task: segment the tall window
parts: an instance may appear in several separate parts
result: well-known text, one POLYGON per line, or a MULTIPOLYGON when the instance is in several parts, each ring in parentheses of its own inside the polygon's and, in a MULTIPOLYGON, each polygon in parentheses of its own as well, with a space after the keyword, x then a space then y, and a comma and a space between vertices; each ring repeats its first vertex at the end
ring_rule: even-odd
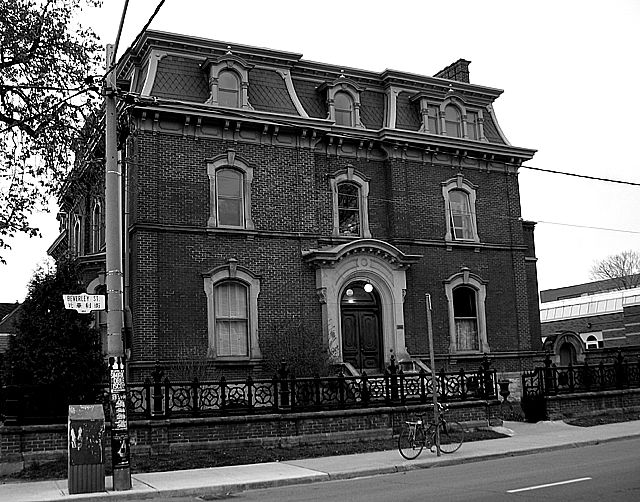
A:
POLYGON ((439 109, 437 106, 429 105, 427 109, 427 113, 428 127, 430 133, 439 134, 440 132, 439 109))
POLYGON ((219 169, 216 173, 216 191, 218 223, 221 226, 244 227, 243 174, 233 169, 219 169))
POLYGON ((346 92, 337 92, 334 97, 335 115, 335 123, 338 125, 342 125, 352 127, 354 122, 353 117, 354 106, 352 98, 346 92))
POLYGON ((462 129, 461 116, 459 111, 457 107, 451 105, 445 106, 445 117, 446 135, 454 137, 462 137, 462 129))
POLYGON ((253 168, 238 157, 233 149, 229 149, 226 153, 218 156, 207 163, 207 171, 210 183, 210 212, 208 222, 208 227, 221 227, 253 230, 254 226, 251 216, 251 189, 253 178, 253 168))
POLYGON ((96 200, 92 213, 92 252, 99 252, 103 245, 105 240, 105 227, 102 220, 102 206, 100 202, 96 200))
POLYGON ((466 117, 467 127, 467 135, 469 139, 476 140, 480 138, 479 132, 479 128, 478 113, 474 112, 467 111, 466 117))
POLYGON ((471 351, 477 351, 479 347, 478 342, 478 321, 477 316, 476 293, 474 289, 466 286, 461 286, 453 289, 453 307, 456 338, 456 347, 458 352, 471 351))
POLYGON ((371 234, 369 229, 368 206, 369 180, 363 175, 354 170, 351 165, 347 169, 336 172, 330 179, 330 183, 333 197, 333 236, 341 236, 371 238, 371 234))
POLYGON ((453 190, 449 192, 449 206, 450 222, 453 238, 455 240, 473 240, 474 236, 473 227, 472 214, 470 205, 469 196, 465 191, 459 190, 453 190))
POLYGON ((249 342, 247 292, 247 287, 238 281, 224 281, 215 287, 214 292, 216 351, 216 356, 221 357, 235 356, 246 357, 250 354, 248 352, 249 342))
POLYGON ((349 236, 360 236, 360 190, 359 186, 351 182, 338 183, 338 218, 339 234, 349 236))
POLYGON ((462 174, 458 174, 456 177, 442 183, 442 191, 444 200, 446 229, 445 240, 449 242, 457 241, 466 242, 480 242, 477 229, 476 214, 476 186, 464 179, 462 174))
POLYGON ((235 107, 240 107, 240 85, 239 80, 235 73, 231 71, 220 71, 218 78, 218 102, 220 106, 235 107))
POLYGON ((76 256, 81 256, 83 253, 83 246, 81 217, 77 215, 74 216, 73 231, 73 249, 76 256))
POLYGON ((485 311, 486 293, 486 282, 464 266, 459 273, 455 274, 444 281, 445 291, 448 302, 450 342, 450 353, 469 352, 490 352, 487 336, 486 317, 485 311))
POLYGON ((261 358, 258 336, 258 312, 257 301, 260 291, 260 281, 258 277, 243 267, 238 266, 236 259, 229 259, 226 265, 217 267, 204 274, 204 288, 207 299, 208 343, 208 356, 225 360, 243 361, 254 360, 261 358))

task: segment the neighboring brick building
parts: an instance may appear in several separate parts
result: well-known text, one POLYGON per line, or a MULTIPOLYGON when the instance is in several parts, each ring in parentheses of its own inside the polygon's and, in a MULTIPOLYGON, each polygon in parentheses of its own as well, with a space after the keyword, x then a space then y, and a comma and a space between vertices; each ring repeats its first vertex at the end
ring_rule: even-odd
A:
POLYGON ((556 363, 565 366, 569 363, 581 363, 588 359, 601 358, 612 353, 610 349, 623 351, 628 354, 640 353, 640 287, 619 290, 619 283, 614 280, 605 280, 539 292, 542 302, 540 306, 541 325, 544 349, 554 357, 556 363))
MULTIPOLYGON (((388 69, 379 73, 305 61, 297 54, 149 31, 121 58, 117 75, 122 88, 120 115, 125 192, 125 300, 128 311, 130 367, 135 372, 149 370, 157 359, 169 364, 185 357, 185 346, 213 359, 217 368, 234 375, 260 372, 262 352, 274 341, 274 332, 289 322, 302 322, 322 339, 333 358, 352 371, 380 371, 394 357, 428 361, 425 293, 431 294, 437 365, 453 369, 463 366, 477 368, 483 353, 491 353, 495 366, 508 371, 528 367, 541 350, 533 224, 521 220, 517 170, 535 151, 510 145, 498 125, 492 106, 502 91, 469 83, 468 61, 459 60, 432 78, 388 69)), ((88 156, 79 162, 62 199, 62 233, 49 252, 58 257, 70 248, 86 266, 88 293, 104 288, 103 167, 88 156)), ((99 133, 87 152, 102 156, 99 133)))

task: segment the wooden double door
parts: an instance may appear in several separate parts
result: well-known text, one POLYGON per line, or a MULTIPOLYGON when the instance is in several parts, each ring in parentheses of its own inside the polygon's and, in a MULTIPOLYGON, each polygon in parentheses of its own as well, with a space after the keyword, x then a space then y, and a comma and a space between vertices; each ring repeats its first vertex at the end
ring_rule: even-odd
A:
POLYGON ((381 371, 383 365, 380 320, 378 308, 349 308, 342 306, 342 349, 343 361, 350 363, 358 370, 373 373, 381 371))

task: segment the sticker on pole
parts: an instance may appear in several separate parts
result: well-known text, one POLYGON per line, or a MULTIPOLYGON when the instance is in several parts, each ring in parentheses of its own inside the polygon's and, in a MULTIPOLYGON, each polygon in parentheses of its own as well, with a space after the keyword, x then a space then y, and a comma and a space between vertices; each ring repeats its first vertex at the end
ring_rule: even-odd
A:
POLYGON ((105 310, 105 295, 91 295, 84 293, 80 294, 75 294, 63 295, 65 306, 66 309, 78 311, 80 313, 89 313, 95 310, 105 310))

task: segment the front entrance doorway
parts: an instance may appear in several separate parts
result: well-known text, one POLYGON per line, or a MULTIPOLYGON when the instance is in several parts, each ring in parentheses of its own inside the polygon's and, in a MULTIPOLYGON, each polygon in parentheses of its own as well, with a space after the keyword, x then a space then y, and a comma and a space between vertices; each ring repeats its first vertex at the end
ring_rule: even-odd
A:
POLYGON ((352 364, 354 368, 361 372, 374 373, 383 370, 379 298, 371 284, 362 282, 353 282, 345 289, 341 299, 342 341, 342 357, 344 362, 352 364))

